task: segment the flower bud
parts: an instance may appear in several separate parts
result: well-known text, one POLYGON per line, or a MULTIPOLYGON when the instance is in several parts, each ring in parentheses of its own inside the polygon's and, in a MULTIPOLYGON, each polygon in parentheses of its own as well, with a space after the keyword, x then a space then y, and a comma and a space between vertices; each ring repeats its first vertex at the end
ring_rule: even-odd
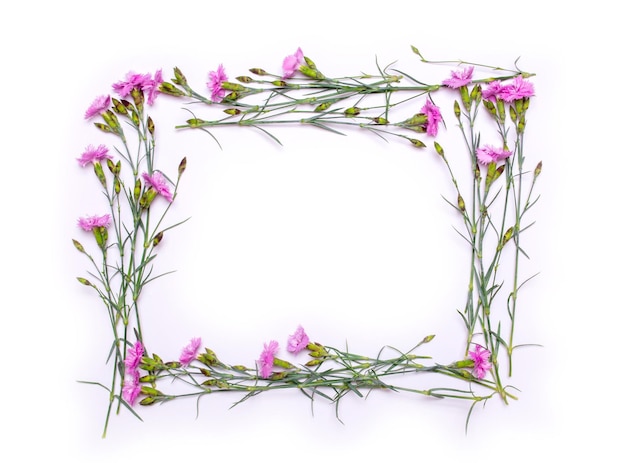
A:
POLYGON ((227 90, 238 92, 242 92, 247 90, 247 88, 239 84, 230 82, 222 82, 221 84, 221 88, 227 90))
POLYGON ((479 104, 482 99, 482 90, 479 84, 476 84, 472 90, 471 94, 470 95, 471 100, 479 104))
POLYGON ((128 111, 125 105, 120 101, 112 97, 111 101, 113 105, 113 107, 116 113, 122 115, 128 115, 128 111))
POLYGON ((148 115, 147 122, 147 127, 149 132, 153 137, 154 135, 155 126, 151 117, 149 116, 148 115))
POLYGON ((119 194, 121 190, 121 184, 120 180, 118 176, 115 176, 114 179, 114 190, 116 194, 119 194))
POLYGON ((106 189, 107 187, 106 177, 105 177, 102 166, 99 162, 95 162, 93 163, 94 171, 102 186, 106 189))
POLYGON ((133 98, 133 100, 137 109, 140 113, 143 111, 144 95, 142 91, 139 88, 135 87, 131 90, 131 95, 133 98))
POLYGON ((502 238, 497 248, 498 251, 502 250, 502 249, 506 243, 510 240, 513 235, 513 227, 508 228, 502 237, 502 238))
POLYGON ((314 108, 314 112, 321 112, 326 110, 335 102, 333 101, 326 101, 328 102, 324 102, 318 105, 314 108))
POLYGON ((459 194, 457 199, 458 207, 461 212, 465 212, 466 210, 466 206, 464 200, 460 194, 459 194))
POLYGON ((152 405, 157 402, 157 399, 154 397, 150 396, 142 399, 139 403, 139 404, 143 406, 147 406, 152 405))
POLYGON ((297 368, 294 365, 287 361, 278 358, 274 358, 273 363, 273 365, 286 369, 293 369, 297 368))
POLYGON ((465 85, 459 88, 461 96, 461 99, 465 109, 469 112, 471 108, 471 101, 467 87, 465 85))
POLYGON ((409 140, 414 146, 418 148, 423 148, 427 146, 421 141, 417 139, 409 139, 409 140))
POLYGON ((163 232, 161 231, 162 232, 156 233, 158 234, 154 237, 152 243, 154 248, 155 247, 161 242, 161 241, 163 237, 163 232))
POLYGON ((224 112, 225 113, 232 116, 241 114, 241 110, 234 108, 227 108, 229 109, 225 109, 224 112))
POLYGON ((305 65, 301 65, 299 69, 302 74, 309 78, 317 80, 321 80, 325 79, 325 76, 319 71, 317 69, 310 66, 305 65))
POLYGON ((179 177, 182 176, 182 175, 186 169, 187 165, 187 161, 186 157, 184 157, 179 164, 178 169, 178 175, 179 177))
POLYGON ((460 119, 461 110, 460 112, 460 106, 457 100, 455 100, 454 103, 454 113, 457 119, 460 119))
POLYGON ((139 200, 139 204, 142 209, 146 209, 149 208, 152 202, 156 197, 158 194, 157 190, 151 187, 146 191, 144 193, 139 200))
POLYGON ((240 82, 244 83, 248 83, 255 82, 253 81, 255 80, 248 76, 239 76, 235 78, 240 82))
POLYGON ((133 194, 133 196, 136 202, 139 198, 141 193, 141 182, 139 178, 137 178, 135 184, 133 194))
POLYGON ((108 126, 116 133, 122 133, 121 126, 117 117, 115 113, 114 113, 110 110, 109 110, 102 112, 101 115, 105 121, 108 126))
POLYGON ((542 161, 540 161, 537 165, 534 171, 534 176, 535 178, 539 176, 542 170, 542 161))
POLYGON ((252 68, 248 70, 255 75, 263 76, 267 75, 267 72, 264 70, 260 68, 252 68))
POLYGON ((84 253, 85 253, 85 250, 81 243, 74 239, 72 240, 75 247, 79 252, 84 253))
POLYGON ((82 284, 88 286, 94 286, 86 279, 81 277, 77 277, 77 280, 82 284))
POLYGON ((162 82, 159 87, 159 91, 164 94, 165 94, 178 97, 179 96, 185 96, 186 94, 172 84, 168 82, 162 82))
POLYGON ((436 151, 440 156, 445 158, 444 151, 440 144, 439 143, 435 141, 434 144, 435 149, 436 151))
POLYGON ((344 110, 344 115, 347 117, 354 117, 359 115, 361 110, 357 107, 351 107, 344 110))
POLYGON ((178 67, 174 67, 174 73, 175 79, 174 77, 173 82, 184 87, 188 86, 187 85, 187 81, 186 78, 178 67))
POLYGON ((383 117, 374 117, 376 118, 371 118, 371 119, 375 124, 382 125, 386 125, 390 122, 388 120, 383 117))

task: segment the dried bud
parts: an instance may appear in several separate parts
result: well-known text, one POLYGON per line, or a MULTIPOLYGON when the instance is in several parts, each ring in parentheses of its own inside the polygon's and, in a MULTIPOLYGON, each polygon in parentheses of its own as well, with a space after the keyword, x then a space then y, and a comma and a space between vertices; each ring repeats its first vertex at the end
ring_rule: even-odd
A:
POLYGON ((504 246, 511 238, 513 235, 513 227, 509 227, 511 228, 507 229, 502 238, 497 248, 499 252, 504 246))
POLYGON ((153 137, 154 135, 155 126, 151 117, 149 116, 148 115, 147 122, 147 127, 149 132, 153 137))
POLYGON ((184 157, 179 164, 178 169, 178 174, 179 178, 180 178, 186 169, 187 165, 187 161, 186 157, 184 157))
POLYGON ((161 241, 163 237, 163 233, 162 231, 156 234, 152 241, 153 247, 156 247, 161 241))
POLYGON ((539 176, 542 170, 542 161, 540 161, 537 165, 534 171, 534 176, 535 178, 539 176))

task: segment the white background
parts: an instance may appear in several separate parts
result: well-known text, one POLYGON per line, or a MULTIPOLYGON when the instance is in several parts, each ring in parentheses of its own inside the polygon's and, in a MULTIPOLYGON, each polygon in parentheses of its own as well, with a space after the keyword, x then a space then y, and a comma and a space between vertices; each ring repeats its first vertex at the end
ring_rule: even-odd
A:
MULTIPOLYGON (((402 1, 369 6, 318 1, 313 8, 246 1, 232 3, 108 2, 92 6, 60 2, 8 7, 2 16, 2 169, 5 186, 0 240, 3 275, 0 284, 2 299, 2 450, 16 462, 52 456, 80 460, 206 458, 328 460, 374 458, 397 461, 430 457, 445 461, 463 457, 540 461, 576 456, 605 461, 616 452, 623 406, 621 387, 622 286, 624 249, 620 217, 623 204, 623 146, 619 137, 623 97, 613 46, 618 43, 617 14, 597 1, 591 11, 570 2, 567 12, 545 10, 545 2, 500 2, 496 8, 452 1, 436 5, 402 1), (87 144, 105 142, 81 117, 88 104, 128 71, 150 72, 162 67, 166 78, 177 64, 200 89, 208 72, 223 62, 233 77, 254 66, 278 69, 283 57, 300 47, 322 67, 346 73, 373 71, 375 57, 385 64, 398 59, 398 69, 407 70, 416 62, 410 44, 434 59, 460 58, 505 66, 521 55, 520 66, 538 74, 529 129, 529 159, 544 161, 536 226, 530 234, 531 269, 542 272, 522 300, 519 334, 545 347, 522 352, 513 383, 522 389, 520 401, 504 408, 494 401, 474 415, 468 436, 462 430, 466 408, 404 395, 372 394, 366 401, 350 398, 340 404, 341 424, 328 404, 318 401, 312 418, 307 400, 294 393, 263 396, 230 410, 233 397, 208 397, 196 419, 194 402, 173 403, 143 411, 143 424, 126 414, 112 419, 107 439, 100 438, 106 399, 103 391, 77 383, 78 379, 105 381, 106 321, 97 300, 74 281, 87 265, 71 246, 77 215, 98 213, 95 183, 74 161, 87 144)), ((147 329, 160 356, 174 358, 190 337, 199 336, 228 363, 251 363, 269 338, 281 341, 301 322, 318 341, 363 352, 387 343, 403 349, 427 334, 437 334, 434 353, 448 355, 459 321, 452 308, 461 298, 465 260, 441 196, 450 188, 434 156, 352 133, 346 138, 307 130, 280 132, 285 148, 278 148, 257 134, 223 133, 223 152, 199 132, 164 136, 159 155, 171 173, 184 154, 189 161, 175 214, 193 220, 168 236, 159 259, 179 271, 154 288, 145 305, 155 308, 147 329)), ((158 99, 157 107, 170 109, 157 125, 164 130, 187 117, 175 102, 158 99)))

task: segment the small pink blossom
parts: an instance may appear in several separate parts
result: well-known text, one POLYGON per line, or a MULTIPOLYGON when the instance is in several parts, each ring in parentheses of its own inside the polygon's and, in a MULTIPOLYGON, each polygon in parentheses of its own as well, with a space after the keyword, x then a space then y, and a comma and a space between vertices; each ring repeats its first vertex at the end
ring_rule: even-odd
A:
POLYGON ((503 148, 496 148, 490 145, 486 145, 476 150, 476 155, 479 163, 486 165, 492 162, 497 162, 505 159, 511 156, 511 152, 503 148))
POLYGON ((110 95, 101 95, 94 100, 86 111, 84 117, 86 119, 90 119, 95 116, 105 111, 109 108, 111 101, 110 95))
POLYGON ((126 75, 126 80, 117 82, 112 85, 113 90, 121 97, 123 98, 129 95, 134 88, 144 89, 144 86, 148 85, 152 79, 150 73, 144 74, 140 74, 129 71, 126 75))
POLYGON ((502 92, 504 88, 500 81, 496 80, 489 83, 487 87, 482 91, 482 95, 483 99, 488 100, 494 102, 501 97, 502 92))
POLYGON ((266 380, 271 375, 274 362, 275 355, 278 350, 279 346, 278 341, 273 340, 268 343, 264 343, 264 348, 262 352, 258 361, 260 365, 260 376, 266 380))
POLYGON ((87 231, 91 231, 97 227, 107 227, 110 225, 111 217, 109 214, 106 214, 101 216, 93 215, 95 216, 90 216, 82 217, 78 219, 78 224, 83 230, 87 231))
POLYGON ((145 182, 167 200, 172 203, 173 197, 166 180, 164 176, 160 172, 156 171, 151 175, 143 172, 142 176, 145 182))
POLYGON ((298 327, 294 334, 288 337, 288 341, 287 350, 292 353, 297 353, 304 349, 309 343, 309 338, 302 326, 298 326, 298 327))
POLYGON ((124 361, 127 370, 136 370, 141 361, 142 357, 144 353, 144 348, 141 342, 137 341, 134 345, 128 348, 127 353, 126 359, 124 361))
POLYGON ((438 132, 438 126, 442 121, 442 117, 439 108, 435 105, 429 100, 427 100, 425 105, 421 108, 421 113, 426 114, 427 118, 427 134, 431 136, 436 136, 438 132))
POLYGON ((464 86, 471 82, 472 77, 474 68, 472 65, 459 71, 451 71, 451 77, 443 81, 443 85, 453 88, 459 88, 464 86))
POLYGON ((222 87, 222 83, 227 82, 228 78, 225 72, 225 70, 222 64, 220 64, 217 70, 209 72, 209 82, 207 82, 207 86, 211 92, 211 100, 216 103, 221 102, 226 94, 226 90, 222 87))
POLYGON ((156 98, 159 92, 159 87, 162 82, 163 84, 162 72, 161 68, 155 72, 155 77, 143 83, 142 90, 147 92, 147 101, 148 105, 153 105, 156 98))
POLYGON ((513 83, 508 85, 503 88, 501 94, 501 98, 506 102, 511 102, 517 100, 534 96, 534 87, 532 83, 524 79, 520 76, 518 76, 513 79, 513 83))
POLYGON ((284 58, 282 66, 283 72, 283 78, 291 78, 304 62, 304 56, 301 48, 298 48, 296 52, 292 55, 288 55, 288 56, 284 58))
POLYGON ((470 359, 474 361, 474 365, 472 373, 475 377, 479 379, 483 379, 488 371, 493 367, 489 360, 491 355, 491 352, 479 345, 475 345, 474 351, 470 351, 469 354, 470 359))
POLYGON ((138 371, 134 370, 135 371, 126 371, 124 377, 124 383, 122 391, 122 396, 124 400, 132 406, 134 406, 141 392, 141 388, 139 380, 139 375, 138 371))
POLYGON ((87 164, 92 163, 99 162, 105 159, 114 159, 108 153, 108 148, 104 145, 100 144, 97 148, 92 145, 88 145, 85 150, 77 160, 82 167, 85 167, 87 164))
POLYGON ((188 366, 196 357, 199 349, 201 345, 201 338, 192 338, 187 346, 185 346, 181 354, 179 359, 180 363, 184 366, 188 366))

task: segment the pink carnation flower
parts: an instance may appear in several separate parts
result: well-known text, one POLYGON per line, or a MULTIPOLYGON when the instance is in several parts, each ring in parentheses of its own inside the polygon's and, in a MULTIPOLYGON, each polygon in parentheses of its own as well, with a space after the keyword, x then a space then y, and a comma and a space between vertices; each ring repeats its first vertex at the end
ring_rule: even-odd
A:
POLYGON ((488 100, 494 102, 501 97, 502 92, 504 88, 500 81, 491 81, 485 89, 483 89, 482 94, 483 99, 488 100))
POLYGON ((141 390, 139 379, 139 374, 137 370, 126 370, 124 377, 124 383, 122 391, 122 398, 132 406, 134 406, 138 397, 139 397, 141 390))
POLYGON ((492 162, 497 162, 505 159, 509 157, 512 153, 504 148, 496 148, 490 145, 487 145, 476 150, 476 155, 479 163, 486 165, 492 162))
POLYGON ((160 69, 155 72, 155 77, 143 83, 142 90, 147 92, 147 101, 148 105, 153 105, 156 98, 159 92, 159 87, 162 82, 163 84, 162 71, 160 69))
POLYGON ((283 72, 283 78, 291 78, 304 62, 304 56, 300 47, 295 53, 284 58, 282 66, 283 72))
POLYGON ((142 176, 145 182, 167 200, 170 202, 173 200, 173 197, 166 180, 164 176, 160 172, 156 171, 151 175, 144 172, 142 176))
POLYGON ((501 98, 506 102, 510 102, 521 99, 529 97, 534 96, 534 87, 532 83, 524 79, 520 76, 518 76, 513 79, 513 83, 508 85, 503 88, 501 94, 501 98))
POLYGON ((472 77, 474 68, 473 65, 459 71, 451 71, 451 77, 443 81, 443 85, 453 88, 459 88, 466 85, 471 82, 472 77))
POLYGON ((123 98, 129 95, 134 88, 144 89, 144 86, 148 85, 152 79, 150 74, 139 74, 129 71, 126 75, 126 80, 117 82, 112 85, 113 90, 121 97, 123 98))
POLYGON ((114 159, 108 153, 108 148, 104 145, 100 144, 97 148, 92 145, 87 146, 85 150, 77 160, 82 167, 85 167, 87 164, 92 163, 99 162, 105 159, 114 159))
POLYGON ((294 334, 288 337, 287 350, 292 353, 297 353, 304 349, 309 343, 309 338, 302 326, 298 326, 298 327, 294 334))
POLYGON ((483 379, 488 371, 493 367, 489 360, 491 355, 491 352, 479 345, 475 345, 474 351, 469 351, 469 358, 474 361, 474 365, 472 373, 475 377, 479 379, 483 379))
POLYGON ((431 136, 436 136, 438 132, 438 127, 442 120, 442 117, 439 108, 435 105, 429 100, 427 100, 425 105, 422 107, 421 112, 427 116, 427 134, 431 136))
POLYGON ((181 354, 179 359, 180 363, 184 366, 188 366, 196 357, 199 349, 201 345, 201 338, 192 338, 187 346, 185 346, 181 354))
POLYGON ((274 358, 279 346, 278 341, 273 340, 268 343, 270 344, 265 343, 264 348, 262 352, 258 361, 260 368, 260 374, 262 378, 267 379, 271 375, 274 362, 274 358))
POLYGON ((227 82, 228 78, 225 72, 225 70, 222 64, 220 64, 217 70, 209 72, 209 82, 207 82, 207 86, 211 92, 211 100, 214 102, 221 102, 226 94, 226 90, 222 88, 222 83, 227 82))
POLYGON ((102 113, 108 109, 111 103, 111 99, 109 95, 101 95, 94 100, 86 111, 84 117, 86 119, 90 119, 95 116, 102 113))
POLYGON ((142 357, 144 353, 144 348, 141 342, 137 341, 134 345, 128 348, 127 353, 126 359, 124 361, 126 369, 131 370, 136 370, 141 361, 142 357))
POLYGON ((90 216, 82 217, 78 219, 78 224, 83 230, 87 231, 91 231, 97 227, 107 227, 110 225, 111 217, 109 214, 106 214, 101 216, 93 215, 95 216, 90 216))

